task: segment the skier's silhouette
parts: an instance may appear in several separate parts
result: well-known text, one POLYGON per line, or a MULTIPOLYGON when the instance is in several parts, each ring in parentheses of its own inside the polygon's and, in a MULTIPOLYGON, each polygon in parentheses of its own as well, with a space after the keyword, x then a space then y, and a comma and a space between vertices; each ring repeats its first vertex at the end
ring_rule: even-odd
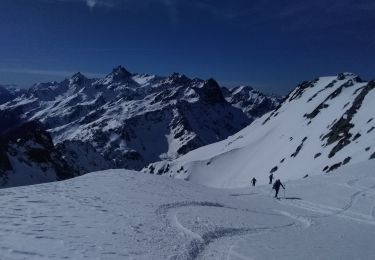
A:
POLYGON ((269 184, 272 184, 273 178, 274 178, 272 172, 269 176, 269 184))
POLYGON ((274 184, 273 187, 274 190, 275 188, 275 196, 273 197, 278 198, 278 192, 279 194, 280 185, 284 190, 285 188, 279 179, 277 179, 274 184))
POLYGON ((254 185, 255 187, 255 185, 257 181, 254 176, 251 181, 253 187, 254 185))

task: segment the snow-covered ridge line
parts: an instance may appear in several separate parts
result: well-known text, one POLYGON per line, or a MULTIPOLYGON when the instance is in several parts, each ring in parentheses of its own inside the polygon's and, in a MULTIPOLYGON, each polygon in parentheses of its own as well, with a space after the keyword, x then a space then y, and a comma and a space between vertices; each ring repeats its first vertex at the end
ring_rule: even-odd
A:
POLYGON ((297 179, 309 175, 333 172, 344 165, 360 162, 375 158, 375 127, 374 123, 375 113, 374 101, 375 95, 375 81, 365 82, 355 75, 350 73, 343 73, 336 76, 319 78, 309 82, 305 82, 300 85, 288 95, 283 103, 275 110, 254 121, 251 125, 225 140, 195 150, 175 160, 156 163, 152 164, 142 171, 158 174, 164 174, 215 187, 240 187, 247 186, 250 180, 254 176, 262 183, 266 183, 268 174, 274 173, 277 178, 290 179, 297 179))

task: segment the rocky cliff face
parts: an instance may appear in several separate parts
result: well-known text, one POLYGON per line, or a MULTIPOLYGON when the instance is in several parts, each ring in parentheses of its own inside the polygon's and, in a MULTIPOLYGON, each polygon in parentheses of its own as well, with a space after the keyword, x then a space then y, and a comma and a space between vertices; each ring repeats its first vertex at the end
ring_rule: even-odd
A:
POLYGON ((0 141, 0 187, 8 187, 40 183, 66 179, 76 176, 78 172, 71 168, 67 162, 63 159, 63 155, 57 150, 53 144, 51 136, 46 132, 41 124, 34 121, 24 122, 20 121, 16 123, 14 120, 12 125, 1 130, 0 141))

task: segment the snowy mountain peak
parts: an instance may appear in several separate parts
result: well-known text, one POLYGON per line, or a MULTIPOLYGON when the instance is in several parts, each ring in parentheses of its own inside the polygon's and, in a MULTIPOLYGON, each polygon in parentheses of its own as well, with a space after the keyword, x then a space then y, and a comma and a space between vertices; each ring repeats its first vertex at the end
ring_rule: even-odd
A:
POLYGON ((179 73, 175 72, 167 78, 167 82, 169 82, 171 84, 180 85, 184 85, 189 84, 192 80, 188 77, 186 75, 179 73))
POLYGON ((338 80, 351 79, 355 81, 356 82, 363 82, 363 80, 357 75, 353 73, 349 72, 342 72, 344 73, 339 73, 337 76, 337 78, 338 80))
POLYGON ((205 101, 208 103, 212 104, 226 102, 224 98, 223 94, 219 85, 215 80, 211 78, 203 83, 204 84, 201 84, 199 89, 203 99, 205 101))
POLYGON ((118 81, 125 80, 132 76, 133 75, 122 66, 120 65, 116 67, 112 70, 112 73, 107 76, 108 78, 108 76, 112 77, 114 81, 118 81))
POLYGON ((244 85, 242 86, 235 87, 231 89, 232 94, 237 95, 235 94, 248 95, 250 93, 255 92, 259 92, 256 90, 251 86, 244 85))
POLYGON ((79 72, 77 73, 76 73, 71 77, 69 81, 70 81, 70 84, 76 84, 80 85, 84 83, 84 82, 88 80, 89 79, 80 72, 79 72))
MULTIPOLYGON (((260 183, 266 183, 268 174, 273 173, 279 178, 286 179, 295 179, 302 178, 307 175, 330 173, 345 165, 353 164, 375 158, 375 110, 374 106, 375 92, 375 81, 367 82, 362 82, 357 75, 350 73, 344 73, 330 77, 321 77, 314 80, 302 83, 295 88, 278 108, 260 118, 247 127, 236 134, 223 141, 199 148, 173 161, 156 163, 145 169, 146 172, 159 172, 180 178, 186 179, 210 186, 219 187, 242 187, 247 186, 250 179, 255 176, 260 183)), ((235 95, 226 97, 231 101, 235 100, 235 95)))

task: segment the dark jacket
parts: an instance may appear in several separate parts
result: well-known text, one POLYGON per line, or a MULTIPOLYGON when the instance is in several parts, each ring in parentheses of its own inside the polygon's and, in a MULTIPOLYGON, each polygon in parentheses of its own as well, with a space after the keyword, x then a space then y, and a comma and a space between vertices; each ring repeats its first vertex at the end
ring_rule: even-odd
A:
POLYGON ((281 182, 280 180, 276 180, 274 184, 273 185, 273 189, 278 190, 280 189, 280 186, 283 187, 284 190, 285 188, 281 182))

